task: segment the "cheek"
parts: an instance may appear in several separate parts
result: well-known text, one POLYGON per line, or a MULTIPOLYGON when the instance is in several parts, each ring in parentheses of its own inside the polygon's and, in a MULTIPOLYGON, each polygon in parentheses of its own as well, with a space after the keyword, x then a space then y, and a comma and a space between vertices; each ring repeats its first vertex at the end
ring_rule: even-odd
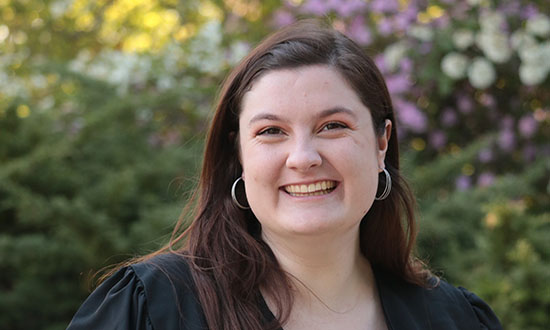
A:
POLYGON ((371 143, 357 143, 351 148, 347 149, 343 148, 335 155, 339 161, 347 176, 348 186, 352 195, 354 200, 360 200, 364 206, 366 202, 369 206, 376 193, 378 181, 378 154, 376 149, 371 143))
POLYGON ((277 173, 279 172, 281 160, 277 153, 272 151, 269 152, 256 147, 252 147, 244 150, 241 158, 243 170, 243 175, 248 186, 252 189, 257 189, 256 185, 264 186, 271 185, 270 182, 277 179, 277 173))

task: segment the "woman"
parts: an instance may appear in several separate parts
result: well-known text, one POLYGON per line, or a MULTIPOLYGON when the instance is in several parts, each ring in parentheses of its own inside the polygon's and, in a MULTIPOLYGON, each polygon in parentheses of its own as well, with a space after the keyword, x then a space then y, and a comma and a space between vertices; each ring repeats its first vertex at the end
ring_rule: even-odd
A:
POLYGON ((416 235, 414 220, 414 198, 400 175, 396 126, 390 98, 384 80, 372 60, 352 41, 338 32, 313 22, 301 22, 277 32, 262 42, 233 70, 223 85, 207 141, 194 221, 186 231, 180 234, 181 221, 169 246, 121 268, 96 289, 73 318, 70 329, 320 329, 501 329, 499 322, 489 307, 475 295, 436 279, 412 253, 416 235))

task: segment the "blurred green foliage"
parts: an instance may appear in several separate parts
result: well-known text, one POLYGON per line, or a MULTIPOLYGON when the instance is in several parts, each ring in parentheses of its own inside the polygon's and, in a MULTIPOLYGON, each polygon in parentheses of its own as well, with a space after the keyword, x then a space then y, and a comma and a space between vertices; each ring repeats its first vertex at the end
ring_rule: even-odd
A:
MULTIPOLYGON (((205 129, 215 98, 216 89, 230 67, 281 20, 280 10, 301 12, 300 6, 314 1, 198 0, 124 0, 76 1, 0 0, 0 329, 63 329, 92 287, 95 270, 153 250, 168 241, 171 229, 196 182, 205 129)), ((547 283, 550 276, 550 158, 542 152, 521 171, 502 170, 493 182, 457 190, 456 177, 493 164, 478 164, 479 153, 495 142, 495 135, 487 134, 485 138, 453 145, 438 152, 418 147, 426 142, 411 134, 403 139, 405 172, 411 180, 419 200, 420 218, 419 254, 430 261, 430 266, 455 285, 463 285, 489 302, 508 329, 545 329, 549 327, 550 287, 547 283)), ((453 128, 452 135, 462 136, 466 126, 453 128)), ((434 97, 429 108, 437 109, 439 101, 434 97)), ((430 77, 441 75, 436 65, 430 77)), ((382 47, 384 41, 376 40, 377 47, 382 47)))
MULTIPOLYGON (((89 103, 79 96, 82 126, 78 128, 71 115, 58 117, 47 113, 34 114, 24 119, 17 118, 15 105, 10 107, 0 122, 0 182, 0 289, 0 322, 2 329, 17 329, 64 328, 91 286, 92 270, 98 270, 108 264, 119 262, 135 254, 144 253, 166 242, 183 204, 184 192, 193 187, 201 144, 198 138, 183 145, 159 148, 150 142, 150 135, 159 128, 149 123, 136 126, 135 109, 153 101, 165 103, 167 99, 146 95, 127 97, 116 97, 108 86, 97 83, 80 90, 85 93, 102 91, 103 102, 98 98, 89 98, 89 103)), ((172 98, 174 104, 180 103, 172 98)))
POLYGON ((447 175, 471 161, 471 155, 490 141, 485 140, 474 144, 459 154, 442 156, 429 163, 421 165, 409 163, 405 165, 411 173, 412 185, 417 192, 420 214, 419 255, 427 261, 435 273, 451 283, 469 288, 488 302, 498 315, 506 329, 545 329, 550 323, 550 287, 548 283, 550 272, 550 194, 550 159, 541 157, 524 172, 502 176, 493 185, 462 191, 452 189, 447 179, 447 175))

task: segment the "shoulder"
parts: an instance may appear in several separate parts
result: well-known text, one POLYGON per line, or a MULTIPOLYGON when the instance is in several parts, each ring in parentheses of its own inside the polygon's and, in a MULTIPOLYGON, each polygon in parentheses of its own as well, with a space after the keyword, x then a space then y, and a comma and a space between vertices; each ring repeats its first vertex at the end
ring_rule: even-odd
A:
POLYGON ((153 329, 149 315, 145 290, 143 284, 139 279, 131 268, 124 268, 119 270, 97 287, 84 302, 77 311, 68 327, 69 330, 92 329, 105 329, 111 327, 123 329, 153 329))
POLYGON ((149 314, 156 329, 173 328, 176 321, 181 329, 201 329, 205 323, 202 309, 199 302, 194 281, 190 269, 188 262, 184 256, 174 253, 167 253, 158 255, 145 261, 130 266, 143 284, 148 303, 149 314))
POLYGON ((173 286, 176 284, 180 285, 192 291, 194 287, 191 273, 189 266, 185 257, 175 253, 166 253, 157 255, 151 258, 138 263, 133 264, 129 267, 142 282, 146 288, 165 289, 173 286))
POLYGON ((463 288, 457 288, 443 280, 431 279, 435 287, 427 288, 408 283, 393 275, 382 271, 376 271, 377 282, 383 307, 389 321, 394 329, 429 329, 462 330, 481 329, 501 330, 502 326, 490 307, 482 300, 474 294, 463 288))
POLYGON ((472 322, 472 326, 479 323, 479 329, 502 329, 500 322, 489 305, 476 295, 464 288, 460 287, 456 287, 441 279, 436 287, 428 289, 422 289, 428 301, 431 317, 442 323, 448 322, 452 320, 463 322, 462 320, 466 318, 472 322))
POLYGON ((189 267, 184 257, 174 254, 162 254, 119 270, 99 286, 86 300, 74 316, 68 329, 72 330, 81 329, 125 328, 132 329, 199 329, 204 328, 204 320, 189 267))

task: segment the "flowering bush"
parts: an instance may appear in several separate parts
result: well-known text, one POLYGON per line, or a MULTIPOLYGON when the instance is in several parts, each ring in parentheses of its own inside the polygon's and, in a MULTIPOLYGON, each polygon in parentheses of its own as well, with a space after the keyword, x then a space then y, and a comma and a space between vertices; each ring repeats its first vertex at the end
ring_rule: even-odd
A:
POLYGON ((360 0, 306 0, 302 1, 288 1, 274 16, 274 25, 286 25, 300 15, 329 16, 333 24, 368 49, 386 78, 400 125, 399 138, 419 153, 419 157, 429 160, 434 154, 456 153, 473 141, 487 135, 493 138, 462 171, 454 174, 456 189, 467 189, 474 184, 481 186, 491 184, 495 175, 518 170, 538 157, 550 155, 550 20, 547 6, 540 2, 470 0, 466 1, 374 0, 365 2, 360 0))

